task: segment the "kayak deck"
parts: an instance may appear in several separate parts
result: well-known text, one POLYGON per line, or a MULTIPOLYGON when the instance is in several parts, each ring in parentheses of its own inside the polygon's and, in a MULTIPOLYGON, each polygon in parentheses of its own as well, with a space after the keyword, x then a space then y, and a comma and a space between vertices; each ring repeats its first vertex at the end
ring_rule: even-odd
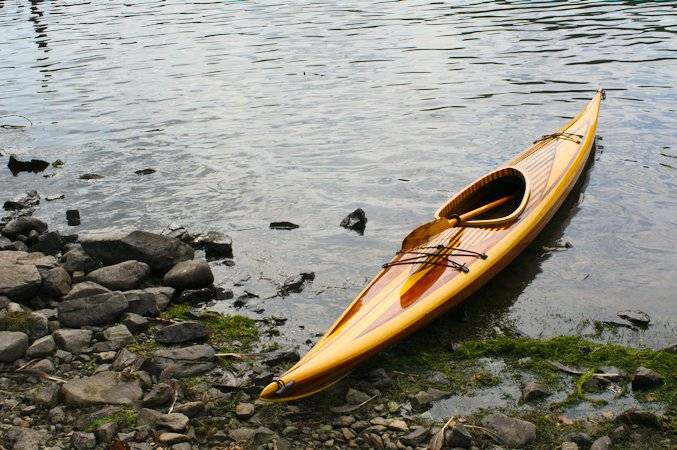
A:
POLYGON ((322 338, 301 360, 262 391, 261 398, 270 401, 286 401, 311 395, 328 387, 350 372, 357 364, 409 334, 460 303, 514 259, 537 235, 555 213, 577 181, 584 168, 593 144, 603 91, 598 91, 587 107, 560 129, 541 138, 507 164, 470 184, 438 209, 434 219, 458 218, 464 212, 502 196, 511 195, 511 202, 503 202, 500 207, 435 234, 420 245, 399 251, 363 290, 322 338))

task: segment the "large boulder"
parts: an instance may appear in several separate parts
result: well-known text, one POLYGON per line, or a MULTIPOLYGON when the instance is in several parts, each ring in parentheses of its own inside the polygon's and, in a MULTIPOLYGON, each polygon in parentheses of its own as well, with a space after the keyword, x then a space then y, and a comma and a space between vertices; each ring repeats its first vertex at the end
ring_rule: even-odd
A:
POLYGON ((0 295, 9 297, 14 300, 27 300, 35 296, 38 292, 42 283, 42 279, 36 266, 32 264, 25 264, 13 256, 5 255, 8 253, 24 253, 22 252, 0 251, 0 295))
POLYGON ((21 235, 27 236, 30 232, 34 230, 39 233, 44 233, 47 229, 47 224, 39 219, 32 217, 19 217, 8 222, 2 230, 1 233, 5 236, 12 240, 21 235))
POLYGON ((86 253, 80 248, 73 248, 64 254, 61 259, 64 269, 71 273, 77 271, 81 271, 87 273, 100 267, 100 264, 96 262, 93 258, 86 253))
POLYGON ((111 233, 91 235, 82 238, 81 243, 84 250, 91 256, 107 265, 114 264, 130 260, 135 260, 147 263, 154 273, 164 274, 179 262, 193 259, 194 251, 192 247, 175 238, 142 231, 135 231, 129 234, 119 233, 111 233))
POLYGON ((68 272, 63 267, 56 267, 43 273, 42 288, 41 293, 49 297, 55 297, 59 298, 69 293, 71 289, 71 278, 68 272))
POLYGON ((4 362, 7 363, 12 362, 24 356, 29 344, 29 339, 26 333, 9 331, 0 331, 0 362, 4 362))
POLYGON ((150 273, 150 269, 148 264, 133 260, 128 261, 94 270, 87 275, 86 279, 110 289, 124 291, 138 288, 150 273))
POLYGON ((208 263, 203 260, 190 260, 178 263, 166 273, 163 279, 163 284, 178 289, 191 289, 200 288, 211 285, 215 279, 208 263))
POLYGON ((62 386, 62 392, 65 402, 70 405, 77 406, 85 406, 105 404, 120 405, 133 405, 141 400, 143 396, 143 392, 139 380, 132 377, 125 377, 123 374, 114 372, 101 372, 92 376, 79 379, 70 380, 62 386))
POLYGON ((87 297, 79 298, 65 301, 59 304, 57 308, 59 321, 63 325, 74 328, 78 328, 87 325, 99 325, 113 322, 117 317, 127 309, 128 303, 125 297, 119 292, 109 292, 87 297))

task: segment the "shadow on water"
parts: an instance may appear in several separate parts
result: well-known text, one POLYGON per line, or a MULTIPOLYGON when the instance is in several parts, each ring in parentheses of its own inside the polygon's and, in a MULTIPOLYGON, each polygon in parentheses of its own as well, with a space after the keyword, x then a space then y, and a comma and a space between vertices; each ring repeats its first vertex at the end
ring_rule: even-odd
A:
POLYGON ((469 297, 465 302, 447 314, 435 321, 405 340, 386 351, 389 357, 396 357, 400 353, 419 352, 421 348, 445 349, 453 342, 459 342, 465 339, 483 338, 494 332, 496 327, 509 333, 522 334, 507 321, 508 313, 519 296, 542 270, 541 265, 553 254, 542 249, 543 246, 551 247, 557 244, 578 209, 580 195, 588 185, 590 169, 594 163, 598 144, 594 144, 582 175, 563 204, 551 220, 531 244, 511 263, 477 292, 469 297))

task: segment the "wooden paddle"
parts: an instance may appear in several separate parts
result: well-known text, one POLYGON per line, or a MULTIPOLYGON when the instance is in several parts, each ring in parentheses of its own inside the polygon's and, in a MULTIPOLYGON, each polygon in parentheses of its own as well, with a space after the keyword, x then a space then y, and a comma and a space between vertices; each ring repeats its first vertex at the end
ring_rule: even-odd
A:
POLYGON ((433 236, 449 228, 457 226, 481 214, 503 205, 514 199, 514 195, 509 195, 491 202, 487 204, 458 216, 451 219, 441 218, 433 220, 418 227, 408 234, 405 238, 402 243, 401 251, 407 251, 422 245, 428 241, 433 236))

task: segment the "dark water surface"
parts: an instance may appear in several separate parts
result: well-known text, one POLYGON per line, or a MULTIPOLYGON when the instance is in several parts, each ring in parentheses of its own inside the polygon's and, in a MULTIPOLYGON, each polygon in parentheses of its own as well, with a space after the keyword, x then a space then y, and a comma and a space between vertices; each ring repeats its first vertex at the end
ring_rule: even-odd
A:
MULTIPOLYGON (((234 237, 236 267, 217 266, 218 283, 266 297, 285 276, 312 269, 317 279, 302 293, 282 299, 253 299, 250 308, 291 318, 283 332, 298 343, 325 329, 398 246, 402 237, 419 222, 424 222, 451 193, 515 155, 537 137, 553 130, 584 106, 599 85, 609 92, 600 117, 598 151, 580 189, 530 250, 463 307, 469 321, 459 322, 457 312, 437 322, 432 329, 461 327, 475 336, 490 333, 495 325, 513 327, 533 336, 593 332, 585 320, 614 320, 618 309, 644 309, 654 322, 646 331, 605 332, 603 337, 638 345, 661 346, 677 339, 677 194, 677 63, 677 5, 673 2, 480 2, 455 6, 436 2, 224 2, 142 1, 70 2, 0 1, 0 113, 29 116, 34 126, 23 129, 0 129, 0 152, 67 163, 51 178, 23 173, 14 177, 4 165, 0 170, 1 201, 35 188, 43 195, 65 193, 65 200, 41 203, 37 215, 64 231, 135 228, 159 231, 172 221, 194 230, 218 229, 234 237), (361 206, 370 218, 364 237, 337 227, 342 217, 361 206), (64 209, 79 208, 83 221, 82 227, 66 228, 64 209), (269 231, 268 222, 285 219, 302 225, 295 231, 269 231), (568 240, 574 247, 557 253, 540 250, 568 240), (90 172, 106 175, 103 180, 83 181, 78 176, 90 172), (133 173, 148 166, 158 171, 146 177, 133 173)), ((17 117, 0 119, 0 123, 25 123, 17 117)))

